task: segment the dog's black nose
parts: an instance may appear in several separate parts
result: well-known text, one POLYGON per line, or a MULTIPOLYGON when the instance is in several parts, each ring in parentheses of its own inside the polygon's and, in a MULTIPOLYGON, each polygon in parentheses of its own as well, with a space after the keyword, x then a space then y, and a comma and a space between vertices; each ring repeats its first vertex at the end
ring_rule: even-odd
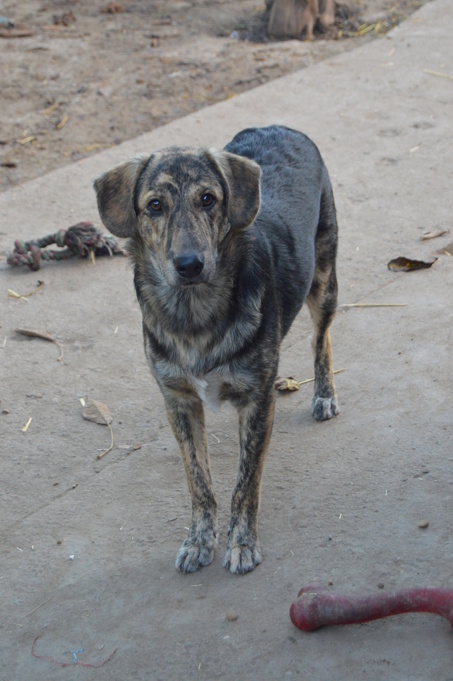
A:
POLYGON ((175 269, 180 276, 186 279, 193 279, 199 276, 203 270, 204 264, 197 254, 182 255, 184 256, 175 257, 173 261, 175 269))

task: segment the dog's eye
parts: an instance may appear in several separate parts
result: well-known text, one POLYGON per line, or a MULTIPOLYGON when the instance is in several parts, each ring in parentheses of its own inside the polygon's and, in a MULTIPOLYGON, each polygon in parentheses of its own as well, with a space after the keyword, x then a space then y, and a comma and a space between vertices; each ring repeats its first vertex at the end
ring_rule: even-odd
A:
POLYGON ((215 201, 215 197, 210 193, 209 194, 208 192, 203 195, 202 199, 202 203, 203 207, 208 207, 212 206, 215 201))
POLYGON ((162 206, 161 202, 157 199, 153 199, 148 203, 148 207, 154 212, 157 213, 161 212, 162 208, 162 206))

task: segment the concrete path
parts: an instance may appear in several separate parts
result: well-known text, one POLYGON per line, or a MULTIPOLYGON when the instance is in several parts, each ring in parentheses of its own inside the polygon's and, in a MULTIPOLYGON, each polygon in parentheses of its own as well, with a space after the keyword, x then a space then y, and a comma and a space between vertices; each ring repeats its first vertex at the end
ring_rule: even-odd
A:
MULTIPOLYGON (((218 555, 211 566, 189 577, 175 572, 173 563, 189 519, 189 501, 184 474, 157 389, 150 378, 143 355, 140 320, 128 261, 120 258, 45 266, 36 274, 0 263, 1 385, 1 413, 2 487, 0 660, 2 681, 57 680, 73 675, 98 681, 210 679, 402 680, 453 679, 453 639, 448 621, 431 615, 408 615, 359 626, 323 629, 308 635, 295 630, 288 617, 289 605, 303 584, 332 582, 334 590, 355 593, 419 586, 453 586, 453 449, 452 438, 453 256, 453 234, 421 242, 422 232, 452 227, 451 202, 453 143, 453 5, 450 0, 434 0, 384 38, 204 110, 76 164, 64 168, 0 195, 1 255, 8 253, 15 238, 30 239, 88 219, 99 224, 91 182, 98 174, 136 153, 171 144, 223 146, 242 127, 280 123, 303 130, 316 141, 331 172, 341 232, 339 272, 341 304, 405 305, 400 307, 340 307, 333 329, 333 342, 338 391, 342 413, 334 421, 318 425, 310 419, 311 386, 278 400, 274 433, 264 475, 260 527, 263 562, 254 573, 238 579, 221 568, 230 498, 236 471, 237 439, 235 414, 228 409, 207 419, 213 471, 222 527, 218 555), (111 441, 108 429, 82 420, 79 397, 92 397, 108 404, 113 413, 114 449, 99 462, 95 456, 111 441), (440 251, 433 268, 411 273, 390 273, 386 263, 397 255, 427 258, 440 251), (59 363, 56 345, 15 335, 21 326, 47 331, 61 343, 65 355, 59 363), (38 278, 45 281, 44 289, 26 302, 7 297, 7 288, 23 294, 33 289, 38 278), (60 663, 73 663, 73 652, 80 663, 104 666, 67 670, 60 663)), ((312 375, 309 318, 303 311, 284 344, 280 373, 304 379, 312 375)))

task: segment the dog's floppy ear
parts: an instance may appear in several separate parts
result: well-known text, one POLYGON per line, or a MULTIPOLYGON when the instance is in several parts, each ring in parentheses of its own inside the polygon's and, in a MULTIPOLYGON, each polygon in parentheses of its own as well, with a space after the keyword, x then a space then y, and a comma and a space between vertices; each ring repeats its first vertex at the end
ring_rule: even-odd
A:
POLYGON ((211 152, 211 157, 219 167, 227 183, 229 192, 227 214, 228 220, 233 229, 243 228, 249 226, 255 218, 258 212, 260 204, 260 166, 248 158, 224 151, 211 152))
POLYGON ((103 224, 115 235, 121 237, 131 237, 134 233, 136 226, 136 214, 134 204, 134 190, 141 171, 148 161, 149 156, 143 155, 134 158, 114 168, 95 180, 94 185, 97 197, 98 208, 103 224))

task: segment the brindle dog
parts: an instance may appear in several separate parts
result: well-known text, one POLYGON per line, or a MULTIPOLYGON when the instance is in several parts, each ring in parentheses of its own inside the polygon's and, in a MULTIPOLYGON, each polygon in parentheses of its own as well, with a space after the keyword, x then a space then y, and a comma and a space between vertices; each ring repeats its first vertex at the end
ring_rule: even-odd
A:
POLYGON ((316 146, 305 135, 282 126, 242 130, 223 150, 170 148, 130 160, 100 177, 95 183, 100 214, 106 227, 115 235, 129 238, 129 249, 135 265, 135 288, 142 311, 145 352, 153 374, 164 397, 168 417, 182 455, 192 502, 192 520, 189 534, 177 554, 176 568, 190 573, 212 562, 217 541, 217 508, 210 471, 203 403, 230 400, 238 410, 240 451, 237 479, 232 498, 228 542, 223 565, 233 573, 247 573, 261 562, 257 528, 261 474, 273 424, 274 386, 282 340, 306 299, 315 328, 313 343, 315 368, 313 414, 316 420, 330 419, 338 413, 332 368, 329 328, 335 314, 337 295, 336 271, 337 227, 334 200, 328 173, 316 146))

